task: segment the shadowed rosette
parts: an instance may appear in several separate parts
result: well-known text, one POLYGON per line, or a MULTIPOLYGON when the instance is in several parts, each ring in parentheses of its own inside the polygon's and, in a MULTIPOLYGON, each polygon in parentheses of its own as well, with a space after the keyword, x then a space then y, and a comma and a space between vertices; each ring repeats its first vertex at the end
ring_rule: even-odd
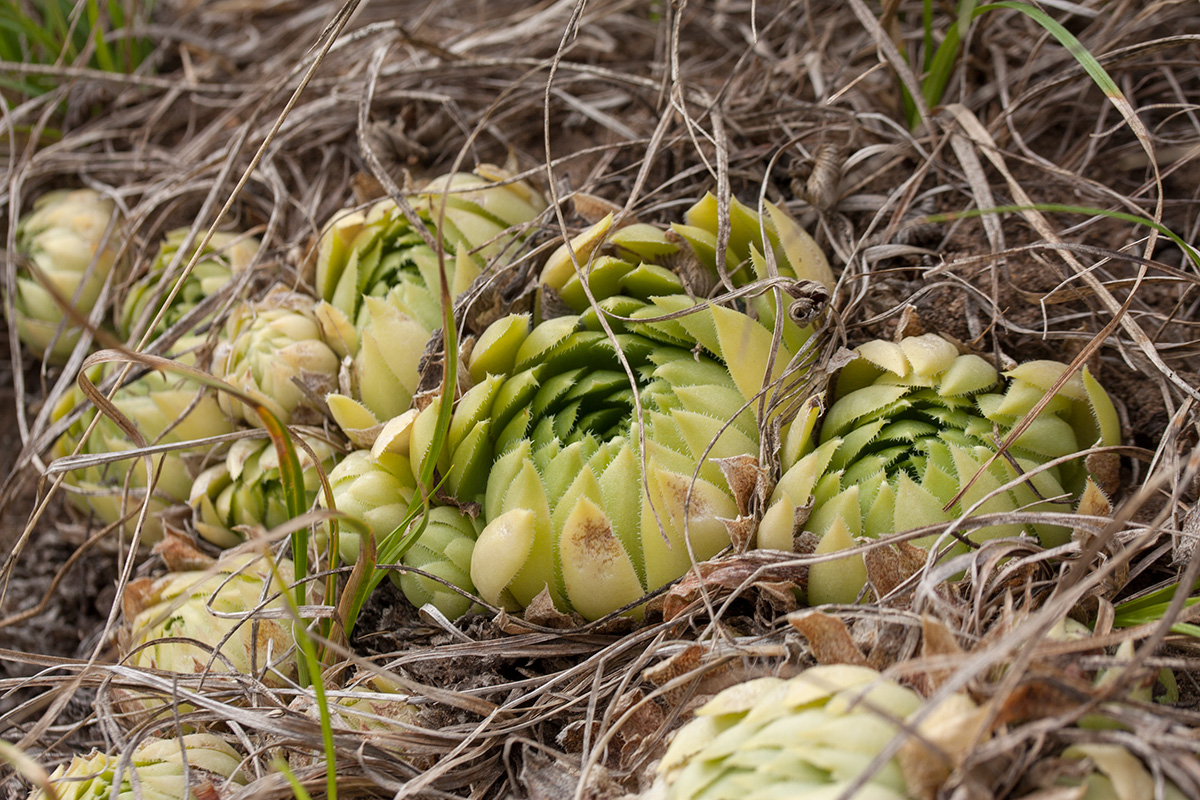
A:
MULTIPOLYGON (((410 412, 386 424, 372 451, 355 451, 342 460, 329 476, 336 505, 339 510, 366 526, 377 543, 397 530, 403 523, 416 490, 416 481, 409 460, 408 441, 415 412, 410 412)), ((480 525, 455 507, 431 507, 424 522, 425 528, 419 539, 403 557, 403 565, 424 571, 446 583, 412 572, 392 571, 388 574, 416 607, 431 603, 446 615, 455 618, 469 611, 471 601, 445 584, 473 592, 469 573, 471 556, 480 525)), ((339 533, 338 550, 343 562, 351 564, 357 560, 362 536, 347 525, 339 533)))
POLYGON ((696 718, 678 731, 658 767, 659 779, 645 797, 657 800, 774 800, 778 798, 857 798, 861 800, 900 800, 921 795, 910 784, 910 768, 919 764, 925 751, 937 763, 970 744, 979 711, 965 695, 950 696, 917 726, 924 742, 932 741, 939 749, 936 755, 911 738, 898 755, 875 766, 876 758, 911 726, 904 721, 922 708, 922 698, 914 692, 866 667, 839 665, 811 667, 790 680, 769 677, 738 684, 725 690, 696 711, 696 718), (958 741, 945 741, 947 731, 959 732, 958 741))
MULTIPOLYGON (((136 796, 149 800, 180 800, 212 797, 223 784, 244 785, 246 780, 240 769, 242 757, 221 738, 208 733, 193 733, 174 739, 147 738, 140 742, 120 770, 120 781, 117 785, 119 757, 95 751, 86 756, 75 756, 69 764, 61 766, 49 777, 58 800, 133 800, 136 796)), ((47 800, 48 794, 39 790, 30 795, 29 800, 47 800)))
MULTIPOLYGON (((822 419, 819 439, 812 438, 813 419, 793 427, 794 439, 784 450, 784 473, 759 528, 759 546, 791 550, 797 510, 812 502, 811 514, 802 527, 822 537, 818 554, 852 547, 856 536, 876 537, 953 520, 964 514, 1069 509, 1085 486, 1086 470, 1081 459, 1046 467, 1047 462, 1096 446, 1119 444, 1119 423, 1110 399, 1086 369, 1070 378, 1007 451, 1007 457, 992 458, 1011 429, 1043 398, 1067 367, 1051 360, 1025 363, 1000 376, 990 364, 976 355, 960 355, 954 345, 939 336, 928 334, 894 343, 876 340, 858 347, 858 357, 841 371, 832 405, 822 419)), ((814 564, 809 579, 809 602, 852 602, 866 581, 861 557, 814 564)), ((1058 526, 1010 524, 977 529, 970 533, 974 541, 1033 532, 1046 546, 1065 543, 1070 532, 1058 526)))
MULTIPOLYGON (((221 547, 233 547, 245 540, 247 535, 234 529, 242 527, 271 529, 290 520, 280 469, 278 452, 270 439, 240 439, 233 444, 222 463, 213 466, 198 475, 190 490, 189 503, 194 511, 193 524, 201 537, 221 547)), ((306 507, 312 506, 321 487, 317 461, 327 473, 334 467, 334 451, 327 443, 314 437, 305 437, 305 442, 314 455, 298 445, 296 450, 301 466, 306 494, 306 507)))
MULTIPOLYGON (((217 232, 211 239, 164 314, 154 333, 156 337, 185 317, 195 308, 246 269, 253 260, 259 248, 259 239, 238 233, 217 232)), ((189 228, 180 228, 167 233, 147 273, 128 289, 121 309, 120 334, 127 339, 136 328, 139 332, 149 324, 165 302, 178 278, 195 250, 181 258, 167 281, 167 270, 189 233, 189 228)), ((196 319, 194 328, 204 320, 196 319)))
POLYGON ((327 400, 332 415, 357 444, 369 446, 367 431, 406 410, 418 383, 417 365, 433 330, 443 326, 438 254, 425 238, 440 242, 445 251, 444 263, 451 298, 459 297, 487 268, 500 269, 519 255, 518 228, 536 219, 546 206, 540 194, 524 181, 512 181, 508 171, 481 164, 475 174, 457 173, 441 176, 407 198, 425 226, 425 231, 413 227, 391 198, 378 201, 367 210, 350 212, 333 219, 322 236, 317 255, 317 290, 325 302, 319 312, 330 329, 338 331, 342 349, 354 357, 342 389, 327 400))
MULTIPOLYGON (((141 579, 130 583, 123 598, 126 626, 122 631, 121 650, 130 666, 187 674, 210 673, 237 673, 254 676, 270 686, 282 686, 295 676, 296 667, 291 617, 261 614, 287 608, 281 594, 293 581, 291 561, 281 560, 277 564, 267 556, 240 555, 223 558, 210 570, 173 573, 158 579, 141 579)), ((159 707, 163 701, 144 699, 130 702, 150 710, 159 707)))
MULTIPOLYGON (((336 386, 340 358, 327 340, 326 333, 315 312, 315 302, 307 296, 277 288, 260 301, 240 304, 230 315, 213 356, 213 373, 265 406, 284 424, 319 423, 324 416, 320 406, 324 395, 336 386)), ((223 410, 254 425, 262 425, 258 414, 233 397, 223 393, 219 399, 223 410)))
MULTIPOLYGON (((150 372, 118 390, 112 401, 114 406, 137 427, 148 445, 163 445, 202 440, 232 432, 234 427, 219 407, 214 393, 183 381, 174 381, 157 372, 150 372)), ((145 457, 130 455, 111 462, 69 471, 64 482, 73 503, 109 524, 136 510, 146 498, 147 476, 145 457)), ((153 471, 157 478, 143 535, 143 543, 152 543, 162 537, 161 513, 172 506, 186 503, 195 477, 219 455, 225 445, 199 444, 191 448, 152 455, 153 471)), ((134 443, 115 421, 104 415, 80 451, 84 455, 124 454, 134 450, 134 443)), ((57 439, 50 454, 56 458, 71 455, 98 411, 90 407, 57 439)), ((88 402, 80 389, 76 389, 64 397, 55 410, 55 419, 63 419, 76 407, 88 402)))
POLYGON ((33 211, 19 221, 15 236, 16 246, 38 270, 40 277, 18 268, 15 294, 12 301, 18 335, 33 353, 51 363, 64 364, 81 335, 77 323, 67 316, 43 283, 47 282, 84 317, 90 314, 107 277, 114 267, 120 247, 117 235, 106 236, 117 215, 115 204, 92 189, 54 191, 42 196, 36 203, 33 211))

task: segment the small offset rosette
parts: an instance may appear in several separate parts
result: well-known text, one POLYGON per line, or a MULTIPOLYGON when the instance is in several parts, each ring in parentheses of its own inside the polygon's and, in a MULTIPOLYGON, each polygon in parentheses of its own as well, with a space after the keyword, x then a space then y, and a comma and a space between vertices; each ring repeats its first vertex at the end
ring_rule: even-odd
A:
MULTIPOLYGON (((853 548, 859 537, 877 538, 902 531, 947 523, 962 516, 1014 511, 1070 510, 1083 490, 1087 475, 1082 458, 1052 465, 1048 462, 1094 447, 1119 444, 1119 422, 1111 400, 1086 369, 1070 378, 999 458, 995 455, 1015 425, 1042 400, 1067 368, 1065 364, 1048 361, 1027 362, 1002 375, 981 356, 960 354, 954 345, 933 333, 892 342, 875 340, 857 348, 858 357, 840 372, 831 406, 820 421, 820 436, 814 435, 816 411, 793 426, 793 438, 784 449, 785 470, 757 533, 759 546, 790 551, 794 534, 808 530, 820 537, 818 555, 853 548)), ((814 564, 809 577, 809 603, 852 602, 867 581, 861 556, 814 564)), ((962 528, 975 541, 1028 533, 1050 546, 1066 542, 1070 531, 1056 525, 1013 523, 962 528)), ((914 543, 928 547, 938 537, 932 536, 914 543)))

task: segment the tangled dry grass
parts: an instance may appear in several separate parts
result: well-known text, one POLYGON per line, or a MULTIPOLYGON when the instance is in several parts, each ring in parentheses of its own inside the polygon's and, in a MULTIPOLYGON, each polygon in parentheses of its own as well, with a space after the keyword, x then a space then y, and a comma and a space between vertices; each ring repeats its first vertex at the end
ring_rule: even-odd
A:
MULTIPOLYGON (((998 364, 1045 357, 1086 362, 1115 397, 1126 439, 1110 469, 1112 513, 1067 518, 1076 540, 1055 552, 1012 541, 992 543, 937 569, 896 572, 875 604, 823 609, 825 617, 794 618, 780 585, 805 564, 750 554, 670 589, 642 627, 611 619, 579 628, 557 618, 477 616, 458 626, 415 611, 383 589, 326 676, 334 695, 348 675, 386 677, 424 713, 400 732, 341 732, 334 738, 341 795, 412 797, 617 797, 642 789, 665 737, 701 698, 743 676, 787 673, 816 660, 864 658, 933 692, 965 687, 996 702, 996 733, 955 769, 941 797, 1021 797, 1041 787, 1031 766, 1079 736, 1123 743, 1191 796, 1200 795, 1200 668, 1195 640, 1169 628, 1191 617, 1182 592, 1160 623, 1114 630, 1113 605, 1174 581, 1196 584, 1200 455, 1200 265, 1153 227, 1124 218, 1064 211, 1061 206, 1091 207, 1153 220, 1188 242, 1200 242, 1200 26, 1191 0, 1045 2, 1113 77, 1122 95, 1107 98, 1069 53, 1027 16, 1000 9, 979 18, 939 107, 923 109, 916 129, 904 123, 900 86, 920 87, 904 57, 919 46, 921 3, 846 1, 651 3, 550 0, 539 4, 176 0, 160 4, 150 35, 160 44, 143 75, 41 67, 68 79, 59 92, 10 107, 4 117, 2 203, 11 252, 16 219, 45 189, 82 184, 103 187, 123 205, 132 264, 146 264, 161 233, 181 225, 254 230, 269 254, 254 274, 219 298, 226 306, 275 282, 305 283, 314 238, 331 214, 390 186, 482 162, 510 163, 557 202, 535 241, 543 253, 601 205, 650 222, 669 219, 702 193, 783 200, 827 251, 840 277, 825 323, 823 360, 870 337, 939 330, 992 355, 998 364), (1182 699, 1171 705, 1131 702, 1121 691, 1164 668, 1178 677, 1182 699), (1079 643, 1042 641, 1049 627, 1069 613, 1094 623, 1096 637, 1079 643), (1101 707, 1124 728, 1088 732, 1071 725, 1101 707), (1084 677, 1121 662, 1125 679, 1098 691, 1084 677), (1125 639, 1136 643, 1132 660, 1111 655, 1125 639)), ((44 369, 12 340, 7 347, 0 576, 0 734, 48 767, 92 745, 108 748, 183 724, 222 729, 246 755, 251 783, 232 797, 292 797, 293 789, 268 763, 279 750, 297 756, 297 778, 315 795, 325 787, 320 725, 295 704, 303 690, 270 689, 248 678, 169 678, 113 663, 113 645, 123 583, 162 568, 116 531, 102 531, 64 505, 44 454, 59 432, 50 412, 80 367, 44 369), (176 696, 196 710, 156 722, 124 716, 112 699, 117 690, 176 696)), ((111 282, 93 324, 115 313, 127 284, 111 282)), ((2 774, 5 797, 29 791, 12 772, 2 774)), ((169 340, 128 344, 165 353, 169 340)))

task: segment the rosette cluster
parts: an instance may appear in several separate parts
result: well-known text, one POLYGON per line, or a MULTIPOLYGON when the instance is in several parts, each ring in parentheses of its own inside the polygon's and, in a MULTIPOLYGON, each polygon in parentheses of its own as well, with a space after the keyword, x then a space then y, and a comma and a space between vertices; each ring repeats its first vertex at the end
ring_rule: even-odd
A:
MULTIPOLYGON (((784 455, 785 470, 758 529, 759 546, 791 550, 793 534, 802 528, 821 537, 818 554, 852 548, 857 537, 874 537, 950 522, 966 514, 1069 509, 1083 489, 1088 474, 1082 459, 1065 458, 1095 446, 1119 444, 1119 420, 1109 397, 1086 369, 1070 377, 1007 449, 1006 456, 996 457, 1002 442, 1063 376, 1067 365, 1049 360, 1024 363, 1002 375, 982 357, 960 353, 952 343, 933 333, 892 342, 872 341, 857 348, 857 358, 841 370, 830 406, 815 433, 815 415, 793 426, 793 438, 784 455), (798 509, 809 515, 798 524, 798 509)), ((852 602, 867 580, 861 557, 814 564, 809 580, 809 603, 852 602)), ((1069 531, 1054 525, 1013 523, 963 527, 975 541, 1030 532, 1050 547, 1067 541, 1069 531)), ((930 544, 936 536, 916 543, 930 544)))
MULTIPOLYGON (((187 500, 194 512, 193 524, 202 538, 221 547, 233 547, 247 539, 243 531, 259 527, 272 528, 286 523, 289 519, 278 454, 273 442, 265 439, 239 439, 229 449, 223 461, 197 475, 187 500)), ((296 447, 303 478, 307 506, 314 504, 321 486, 318 465, 327 472, 335 465, 334 451, 329 444, 314 436, 304 437, 305 447, 296 447)))
POLYGON ((453 173, 434 180, 405 197, 421 224, 416 227, 391 198, 380 200, 366 209, 337 217, 326 227, 318 247, 316 273, 317 294, 325 301, 320 312, 330 328, 337 331, 352 360, 341 389, 327 400, 333 417, 358 445, 367 443, 365 431, 407 410, 418 382, 418 363, 432 332, 442 326, 441 272, 444 268, 451 300, 460 296, 487 268, 499 269, 520 255, 521 228, 537 219, 547 204, 534 188, 498 167, 480 164, 475 173, 453 173))
MULTIPOLYGON (((186 503, 196 477, 220 455, 221 445, 197 444, 189 449, 173 449, 150 456, 152 468, 147 473, 146 458, 134 454, 135 446, 126 432, 111 418, 103 415, 80 450, 80 455, 112 455, 112 461, 69 471, 64 479, 72 502, 109 525, 136 512, 143 502, 150 503, 142 540, 148 544, 162 538, 162 512, 173 506, 186 503), (147 496, 150 474, 156 477, 153 491, 147 496)), ((234 431, 234 425, 220 409, 215 396, 181 380, 172 380, 158 372, 149 372, 117 390, 111 404, 133 424, 149 446, 197 442, 234 431)), ((56 458, 73 454, 98 411, 89 405, 56 441, 50 453, 56 458)), ((74 389, 55 407, 54 420, 63 419, 88 402, 81 389, 74 389)), ((91 376, 98 379, 98 371, 91 376)))
MULTIPOLYGON (((224 557, 209 570, 175 572, 158 579, 140 579, 131 583, 123 599, 127 626, 122 630, 121 649, 129 665, 184 674, 240 673, 256 676, 268 686, 284 686, 296 673, 294 636, 291 617, 262 614, 287 608, 281 595, 293 581, 292 563, 284 559, 276 562, 267 556, 240 555, 224 557)), ((138 702, 144 708, 154 708, 162 703, 143 699, 138 702)))

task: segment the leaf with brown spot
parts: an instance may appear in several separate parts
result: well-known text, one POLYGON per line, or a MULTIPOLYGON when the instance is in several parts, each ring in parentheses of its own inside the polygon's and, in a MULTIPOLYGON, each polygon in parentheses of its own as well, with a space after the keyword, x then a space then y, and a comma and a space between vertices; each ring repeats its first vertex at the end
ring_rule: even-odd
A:
POLYGON ((787 617, 788 622, 807 639, 814 658, 820 664, 847 664, 855 666, 868 666, 868 661, 865 656, 854 643, 844 621, 820 611, 811 609, 791 614, 787 617))

